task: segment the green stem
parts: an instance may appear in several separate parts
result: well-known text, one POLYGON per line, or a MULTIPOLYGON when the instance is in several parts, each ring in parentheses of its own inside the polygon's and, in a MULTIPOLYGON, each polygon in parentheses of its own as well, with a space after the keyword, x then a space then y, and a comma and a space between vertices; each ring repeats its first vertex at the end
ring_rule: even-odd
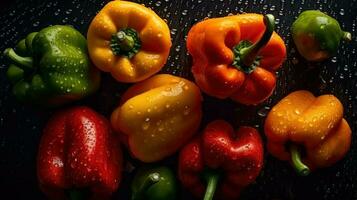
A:
POLYGON ((206 192, 205 193, 204 200, 212 200, 214 196, 215 190, 216 192, 217 185, 220 175, 216 172, 214 172, 210 171, 209 173, 208 171, 206 175, 205 173, 205 178, 207 182, 206 192))
POLYGON ((350 32, 343 32, 343 34, 342 38, 346 41, 350 42, 352 40, 352 36, 350 32))
POLYGON ((145 199, 145 193, 149 188, 160 180, 160 174, 158 173, 152 173, 146 178, 140 187, 138 191, 134 192, 132 196, 132 200, 136 200, 145 199))
POLYGON ((110 42, 110 46, 112 51, 114 55, 119 56, 126 56, 129 58, 131 58, 138 53, 141 47, 141 42, 138 34, 137 31, 131 28, 126 28, 118 31, 117 33, 113 34, 110 42))
POLYGON ((19 56, 12 48, 8 48, 4 51, 4 55, 14 62, 17 66, 25 70, 33 70, 33 59, 30 57, 25 57, 19 56))
POLYGON ((240 55, 242 62, 245 66, 251 66, 256 59, 257 55, 259 52, 259 50, 267 44, 271 37, 275 27, 275 19, 273 15, 269 14, 268 14, 264 16, 264 23, 266 27, 264 34, 262 36, 259 40, 259 41, 248 47, 240 49, 240 55))
POLYGON ((131 51, 134 46, 135 41, 134 41, 133 37, 132 37, 128 35, 123 31, 119 31, 119 32, 115 34, 115 36, 119 45, 120 48, 125 51, 131 51))
POLYGON ((309 167, 304 164, 301 160, 301 156, 299 151, 297 145, 293 144, 289 146, 291 147, 290 148, 291 158, 293 166, 299 175, 303 176, 307 176, 310 172, 310 171, 309 167))

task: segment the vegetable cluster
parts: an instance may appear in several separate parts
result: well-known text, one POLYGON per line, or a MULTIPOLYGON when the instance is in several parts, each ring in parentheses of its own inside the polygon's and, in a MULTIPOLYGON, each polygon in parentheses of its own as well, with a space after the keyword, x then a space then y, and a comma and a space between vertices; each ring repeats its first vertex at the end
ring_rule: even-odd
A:
MULTIPOLYGON (((275 72, 281 67, 286 58, 286 47, 284 41, 274 30, 275 22, 274 16, 249 13, 217 18, 206 19, 194 25, 187 35, 187 49, 193 60, 192 71, 195 83, 183 78, 167 74, 155 75, 166 63, 171 47, 170 31, 166 22, 150 9, 135 3, 117 0, 109 2, 94 18, 88 29, 87 39, 73 27, 61 25, 51 26, 30 34, 13 48, 7 48, 3 54, 11 61, 6 75, 13 86, 13 94, 21 102, 39 107, 60 107, 44 128, 37 158, 37 173, 40 187, 49 199, 109 199, 120 186, 124 162, 120 142, 126 147, 133 158, 145 163, 154 163, 178 153, 177 174, 162 164, 147 164, 137 172, 132 182, 132 200, 146 199, 151 200, 179 199, 179 183, 198 198, 210 199, 237 199, 243 189, 256 180, 264 165, 264 144, 258 131, 252 127, 242 126, 236 130, 226 121, 216 120, 207 124, 200 135, 198 130, 202 125, 202 91, 211 96, 221 99, 229 98, 244 105, 256 105, 263 102, 273 94, 276 84, 275 72), (117 106, 113 111, 109 122, 106 118, 90 108, 83 106, 65 108, 60 106, 88 97, 99 89, 100 81, 100 71, 108 72, 118 81, 134 84, 122 95, 117 106)), ((317 169, 333 165, 345 156, 351 146, 351 130, 348 123, 343 117, 343 105, 334 95, 324 95, 316 97, 310 92, 302 90, 292 92, 275 105, 266 118, 264 128, 269 153, 278 159, 290 162, 299 174, 305 176, 317 169)), ((292 37, 300 54, 309 61, 321 61, 336 53, 342 39, 351 40, 351 34, 343 31, 335 19, 319 11, 303 11, 292 25, 292 37)))

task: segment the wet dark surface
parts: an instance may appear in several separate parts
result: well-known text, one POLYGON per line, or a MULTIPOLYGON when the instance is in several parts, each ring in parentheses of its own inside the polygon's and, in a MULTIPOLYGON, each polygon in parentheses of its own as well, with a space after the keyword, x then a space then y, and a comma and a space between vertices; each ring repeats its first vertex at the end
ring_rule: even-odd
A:
MULTIPOLYGON (((265 158, 265 168, 254 184, 248 187, 242 194, 241 199, 357 199, 357 125, 356 115, 357 107, 357 97, 355 89, 357 85, 356 27, 357 19, 357 0, 338 1, 330 0, 219 0, 174 0, 149 1, 142 0, 138 1, 151 8, 163 18, 167 19, 171 31, 173 43, 169 60, 162 72, 170 73, 191 79, 189 58, 185 46, 185 36, 192 25, 206 17, 215 17, 244 12, 273 13, 277 19, 277 31, 286 42, 288 49, 288 58, 278 73, 278 84, 276 90, 269 100, 259 106, 251 107, 239 105, 229 100, 222 101, 205 96, 204 103, 204 118, 202 126, 206 125, 210 120, 221 118, 226 119, 237 127, 241 125, 251 125, 257 127, 263 134, 262 127, 265 116, 269 109, 273 105, 284 96, 297 89, 308 89, 317 95, 332 93, 340 99, 345 109, 345 117, 350 124, 353 132, 353 140, 351 149, 344 159, 332 167, 317 171, 307 177, 298 177, 289 164, 279 161, 267 154, 265 158), (341 23, 343 29, 351 32, 354 40, 348 44, 343 43, 335 57, 322 63, 313 64, 303 61, 295 52, 289 29, 294 19, 301 11, 308 9, 320 9, 338 19, 341 23)), ((11 93, 11 88, 5 76, 8 62, 1 55, 0 58, 0 199, 45 199, 38 188, 35 165, 37 150, 42 128, 53 110, 46 110, 40 111, 17 103, 11 93)), ((47 26, 57 24, 70 24, 85 34, 91 20, 107 1, 94 0, 52 1, 45 0, 39 1, 20 0, 15 2, 1 1, 0 6, 0 51, 13 46, 30 32, 39 30, 47 26)), ((117 103, 120 96, 129 85, 115 82, 109 75, 104 75, 100 91, 96 95, 75 104, 87 105, 108 117, 117 103)), ((126 167, 126 171, 120 188, 113 199, 129 199, 130 191, 128 187, 132 177, 128 172, 130 167, 126 167)), ((176 160, 174 156, 162 162, 176 170, 176 160)), ((182 199, 188 199, 192 198, 186 191, 182 191, 182 199)), ((140 166, 139 162, 129 159, 135 167, 140 166)))

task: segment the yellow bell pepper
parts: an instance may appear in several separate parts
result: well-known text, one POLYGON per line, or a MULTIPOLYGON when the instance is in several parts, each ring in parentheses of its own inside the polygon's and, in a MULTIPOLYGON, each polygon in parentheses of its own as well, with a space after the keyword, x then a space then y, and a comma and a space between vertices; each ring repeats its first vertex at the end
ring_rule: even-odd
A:
POLYGON ((125 1, 116 0, 108 3, 95 17, 91 23, 87 34, 89 54, 94 64, 100 69, 106 72, 110 72, 115 79, 122 82, 137 82, 146 79, 159 71, 165 65, 171 46, 171 41, 170 32, 166 22, 157 15, 154 11, 139 4, 125 1))
POLYGON ((319 168, 327 167, 332 165, 343 158, 349 150, 351 143, 351 130, 349 125, 343 117, 343 105, 335 96, 328 94, 316 97, 310 91, 300 90, 292 93, 284 98, 272 108, 265 121, 265 133, 267 137, 267 147, 269 152, 274 156, 281 160, 291 161, 293 166, 300 175, 307 175, 312 170, 319 168))
POLYGON ((113 111, 111 118, 111 123, 114 130, 121 134, 121 138, 125 138, 125 142, 128 146, 133 156, 142 161, 147 162, 152 162, 160 160, 174 153, 192 137, 197 130, 200 124, 202 115, 201 104, 202 98, 199 88, 192 82, 182 78, 166 74, 161 74, 152 77, 129 88, 122 96, 120 106, 113 111))

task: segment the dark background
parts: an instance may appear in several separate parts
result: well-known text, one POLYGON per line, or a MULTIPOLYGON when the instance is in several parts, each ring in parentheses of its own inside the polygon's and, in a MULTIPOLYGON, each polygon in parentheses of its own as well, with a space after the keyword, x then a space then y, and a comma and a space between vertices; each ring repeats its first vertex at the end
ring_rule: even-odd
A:
MULTIPOLYGON (((357 73, 356 50, 357 38, 356 34, 357 6, 356 0, 290 0, 162 0, 136 0, 151 8, 163 18, 167 19, 171 31, 173 43, 169 60, 161 72, 170 73, 192 79, 190 72, 190 60, 185 47, 185 36, 192 25, 206 17, 216 17, 245 12, 272 13, 277 17, 277 31, 286 42, 288 50, 288 59, 277 73, 278 79, 278 85, 273 95, 264 103, 256 107, 239 105, 229 100, 221 101, 205 96, 204 103, 204 116, 202 127, 212 120, 220 118, 226 119, 236 127, 240 125, 250 125, 256 127, 263 133, 262 128, 265 116, 269 109, 284 96, 297 89, 308 89, 317 95, 332 93, 340 99, 345 109, 345 117, 353 130, 353 140, 351 149, 345 158, 332 167, 314 172, 309 177, 298 177, 289 164, 279 161, 266 153, 265 158, 265 168, 255 182, 242 193, 241 199, 357 199, 357 142, 356 101, 357 73), (321 9, 339 20, 343 29, 351 32, 353 36, 353 42, 342 44, 336 56, 325 62, 313 64, 303 61, 294 49, 289 29, 293 21, 300 12, 307 9, 321 9)), ((19 104, 11 94, 11 88, 5 76, 8 62, 1 54, 0 59, 0 193, 0 199, 45 199, 39 190, 37 184, 35 160, 42 128, 53 110, 39 110, 19 104)), ((39 1, 27 0, 9 1, 0 0, 0 51, 13 46, 29 33, 53 24, 71 24, 85 35, 89 24, 91 20, 107 1, 103 0, 75 0, 71 1, 61 0, 50 1, 46 0, 39 1)), ((129 85, 115 82, 109 75, 103 75, 102 87, 96 95, 75 104, 87 105, 108 117, 115 106, 120 96, 129 85)), ((130 165, 139 166, 139 162, 129 158, 126 152, 125 172, 121 187, 115 195, 113 199, 129 199, 130 191, 128 186, 131 181, 130 165)), ((174 156, 161 162, 176 170, 176 160, 174 156)), ((182 199, 188 199, 193 198, 186 192, 182 191, 182 199)))

